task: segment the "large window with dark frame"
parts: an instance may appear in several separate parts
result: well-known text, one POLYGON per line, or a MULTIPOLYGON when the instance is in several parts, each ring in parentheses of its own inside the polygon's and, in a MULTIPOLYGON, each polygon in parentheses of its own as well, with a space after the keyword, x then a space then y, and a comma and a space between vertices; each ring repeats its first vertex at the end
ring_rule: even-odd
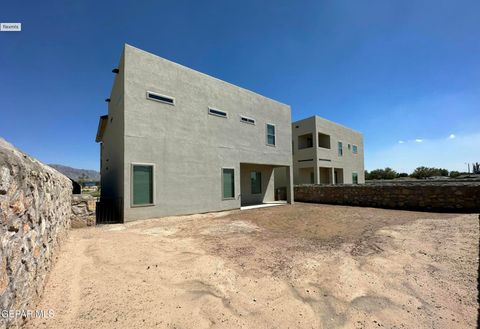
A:
POLYGON ((251 186, 251 193, 254 194, 261 194, 262 192, 261 176, 261 172, 252 171, 250 174, 251 186))
POLYGON ((222 190, 223 199, 233 199, 235 195, 234 173, 234 169, 230 168, 223 168, 222 171, 222 186, 223 192, 222 190))
POLYGON ((153 198, 154 186, 153 176, 154 174, 153 169, 153 165, 147 165, 133 164, 132 167, 132 203, 134 206, 147 205, 152 205, 154 202, 153 198))

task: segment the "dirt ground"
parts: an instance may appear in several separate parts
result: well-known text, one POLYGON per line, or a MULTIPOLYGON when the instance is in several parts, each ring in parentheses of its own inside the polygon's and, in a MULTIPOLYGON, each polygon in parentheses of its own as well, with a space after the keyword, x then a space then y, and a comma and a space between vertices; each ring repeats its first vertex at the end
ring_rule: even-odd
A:
POLYGON ((477 312, 477 281, 479 238, 479 215, 440 214, 298 203, 277 207, 167 218, 73 230, 62 250, 44 291, 44 296, 37 309, 54 309, 54 318, 30 320, 25 328, 326 328, 475 328, 477 312))

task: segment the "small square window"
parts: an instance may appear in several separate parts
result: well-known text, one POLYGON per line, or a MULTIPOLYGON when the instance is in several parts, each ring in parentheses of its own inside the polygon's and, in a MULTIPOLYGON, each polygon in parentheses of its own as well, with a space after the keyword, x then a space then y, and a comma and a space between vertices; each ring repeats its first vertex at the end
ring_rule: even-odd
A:
POLYGON ((357 145, 353 145, 352 148, 352 152, 353 154, 357 154, 358 153, 358 149, 357 145))

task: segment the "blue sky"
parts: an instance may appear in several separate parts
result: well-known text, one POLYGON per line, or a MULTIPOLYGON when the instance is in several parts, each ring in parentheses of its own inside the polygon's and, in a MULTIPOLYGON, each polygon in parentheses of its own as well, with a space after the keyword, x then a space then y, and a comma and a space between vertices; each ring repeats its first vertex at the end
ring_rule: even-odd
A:
POLYGON ((113 81, 111 70, 118 62, 122 45, 128 43, 184 65, 291 105, 294 121, 315 114, 364 132, 367 169, 390 166, 400 171, 410 171, 418 165, 438 166, 466 171, 465 162, 480 161, 480 1, 248 1, 88 1, 7 1, 0 4, 0 22, 22 22, 22 32, 0 32, 0 135, 28 153, 47 163, 59 163, 81 168, 98 169, 98 146, 94 141, 99 116, 107 111, 106 103, 113 81))

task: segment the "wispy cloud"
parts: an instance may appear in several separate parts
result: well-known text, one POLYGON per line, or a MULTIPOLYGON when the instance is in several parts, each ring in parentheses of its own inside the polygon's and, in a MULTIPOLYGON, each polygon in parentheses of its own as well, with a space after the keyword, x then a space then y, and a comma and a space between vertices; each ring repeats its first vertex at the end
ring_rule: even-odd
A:
POLYGON ((421 143, 425 140, 421 139, 415 139, 415 142, 417 143, 421 143))
POLYGON ((418 142, 418 139, 401 143, 399 142, 379 151, 370 153, 367 151, 365 155, 366 167, 369 170, 378 168, 391 167, 398 171, 405 172, 412 172, 417 166, 426 166, 441 167, 450 170, 467 171, 466 163, 480 162, 480 133, 474 134, 465 135, 457 134, 452 138, 453 133, 447 138, 429 139, 419 139, 423 142, 418 142))
POLYGON ((456 137, 456 135, 454 134, 450 134, 448 138, 449 139, 455 139, 456 137))
POLYGON ((406 142, 402 140, 399 140, 398 142, 399 144, 403 144, 406 142))

